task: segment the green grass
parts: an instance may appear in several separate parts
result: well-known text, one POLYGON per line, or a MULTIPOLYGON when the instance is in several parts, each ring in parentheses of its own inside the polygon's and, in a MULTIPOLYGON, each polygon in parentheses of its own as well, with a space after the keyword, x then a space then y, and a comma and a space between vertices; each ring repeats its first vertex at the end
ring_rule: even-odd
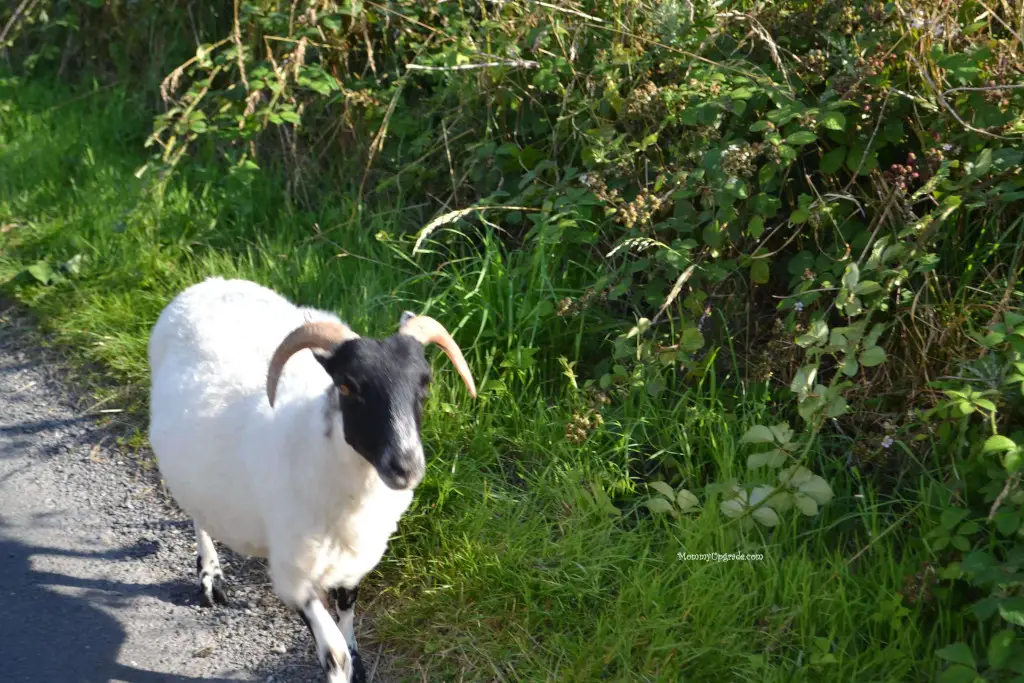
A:
MULTIPOLYGON (((562 371, 559 355, 571 364, 600 329, 582 330, 543 312, 570 284, 537 254, 505 251, 486 235, 474 236, 475 257, 456 257, 457 233, 435 232, 430 258, 414 258, 406 228, 420 219, 411 207, 354 207, 355 188, 334 188, 333 201, 313 214, 293 209, 271 173, 236 179, 195 168, 157 191, 154 182, 132 175, 144 161, 148 113, 137 98, 117 87, 98 92, 68 91, 48 83, 28 83, 0 90, 0 264, 0 279, 80 361, 99 361, 127 391, 127 406, 144 409, 146 335, 163 305, 186 285, 213 274, 254 279, 304 303, 334 309, 364 334, 391 334, 403 309, 427 310, 450 326, 463 347, 482 392, 473 403, 441 356, 434 364, 437 380, 423 426, 429 454, 429 473, 383 563, 368 580, 364 606, 371 602, 377 630, 417 681, 422 670, 430 680, 857 681, 931 680, 937 649, 963 634, 947 595, 891 618, 885 608, 926 558, 913 539, 926 511, 907 500, 884 498, 853 483, 816 519, 788 519, 771 532, 739 529, 718 515, 714 496, 706 501, 707 512, 678 521, 647 515, 630 472, 650 457, 674 457, 692 489, 739 474, 744 461, 736 445, 746 426, 766 414, 766 407, 714 374, 667 389, 656 402, 644 392, 604 410, 605 425, 580 446, 565 439, 565 425, 585 404, 562 371), (23 269, 42 260, 54 266, 79 254, 84 258, 80 277, 46 287, 32 282, 23 269), (761 553, 762 561, 706 562, 680 559, 680 553, 761 553), (609 514, 601 492, 614 501, 621 514, 609 514)), ((835 474, 838 466, 820 456, 822 474, 835 474)))

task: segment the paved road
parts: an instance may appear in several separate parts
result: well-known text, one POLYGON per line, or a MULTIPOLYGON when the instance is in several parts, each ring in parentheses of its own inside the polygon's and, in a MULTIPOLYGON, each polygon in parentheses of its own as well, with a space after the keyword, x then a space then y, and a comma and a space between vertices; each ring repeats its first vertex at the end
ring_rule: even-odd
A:
MULTIPOLYGON (((62 387, 58 372, 25 343, 21 322, 0 312, 0 679, 6 683, 36 683, 204 681, 266 681, 303 683, 322 680, 304 626, 270 594, 262 564, 222 554, 228 579, 233 583, 232 605, 212 610, 198 608, 194 575, 194 537, 188 520, 155 489, 155 479, 138 466, 138 459, 116 447, 116 430, 98 425, 96 417, 62 387)), ((363 649, 371 664, 375 653, 363 649)))

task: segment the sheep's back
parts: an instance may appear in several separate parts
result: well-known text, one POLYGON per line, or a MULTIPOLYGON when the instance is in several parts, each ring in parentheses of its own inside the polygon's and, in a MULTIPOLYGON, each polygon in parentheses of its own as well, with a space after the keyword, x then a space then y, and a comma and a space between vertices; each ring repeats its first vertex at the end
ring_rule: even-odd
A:
MULTIPOLYGON (((151 335, 149 349, 151 372, 150 441, 165 480, 177 503, 221 541, 241 552, 258 554, 265 534, 250 475, 261 467, 252 461, 267 455, 244 448, 243 435, 252 429, 265 429, 271 413, 266 397, 266 374, 271 356, 282 339, 307 319, 333 317, 325 313, 298 308, 283 297, 252 282, 212 278, 184 290, 163 310, 151 335)), ((279 395, 283 399, 298 392, 322 391, 330 380, 308 350, 290 359, 281 378, 279 395)))

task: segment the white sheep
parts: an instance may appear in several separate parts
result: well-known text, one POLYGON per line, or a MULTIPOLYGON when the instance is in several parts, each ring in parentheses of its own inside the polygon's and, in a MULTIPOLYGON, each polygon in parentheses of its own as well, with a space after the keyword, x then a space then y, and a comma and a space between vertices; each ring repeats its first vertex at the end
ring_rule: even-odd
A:
POLYGON ((403 313, 398 334, 381 340, 360 337, 332 313, 298 307, 271 290, 249 281, 210 278, 183 291, 165 307, 152 331, 149 346, 151 381, 149 438, 162 475, 173 498, 194 521, 197 540, 197 568, 203 605, 225 602, 222 572, 212 538, 241 554, 267 558, 274 592, 303 617, 316 642, 319 658, 330 683, 347 683, 364 677, 353 630, 354 604, 360 580, 378 564, 426 469, 420 434, 420 412, 431 377, 423 346, 436 342, 450 358, 474 398, 476 386, 460 349, 442 325, 429 317, 403 313), (339 619, 332 619, 325 602, 334 601, 339 619))

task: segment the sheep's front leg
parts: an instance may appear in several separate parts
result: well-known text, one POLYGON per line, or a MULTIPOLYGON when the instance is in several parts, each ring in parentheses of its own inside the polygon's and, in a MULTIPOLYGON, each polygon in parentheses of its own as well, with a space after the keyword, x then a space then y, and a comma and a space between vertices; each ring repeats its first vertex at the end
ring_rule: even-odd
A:
POLYGON ((219 562, 219 558, 211 538, 208 533, 199 526, 198 522, 194 522, 197 545, 196 569, 201 589, 200 600, 202 606, 211 607, 215 603, 226 604, 227 600, 222 571, 219 562))
POLYGON ((329 600, 333 605, 336 613, 337 623, 348 644, 353 664, 353 672, 352 683, 364 683, 366 679, 365 669, 358 648, 354 631, 354 607, 358 594, 358 585, 351 589, 340 587, 333 588, 329 592, 329 600))
POLYGON ((311 590, 311 596, 301 607, 299 611, 315 641, 319 660, 326 673, 328 683, 355 683, 352 660, 348 646, 343 635, 319 595, 311 590))

